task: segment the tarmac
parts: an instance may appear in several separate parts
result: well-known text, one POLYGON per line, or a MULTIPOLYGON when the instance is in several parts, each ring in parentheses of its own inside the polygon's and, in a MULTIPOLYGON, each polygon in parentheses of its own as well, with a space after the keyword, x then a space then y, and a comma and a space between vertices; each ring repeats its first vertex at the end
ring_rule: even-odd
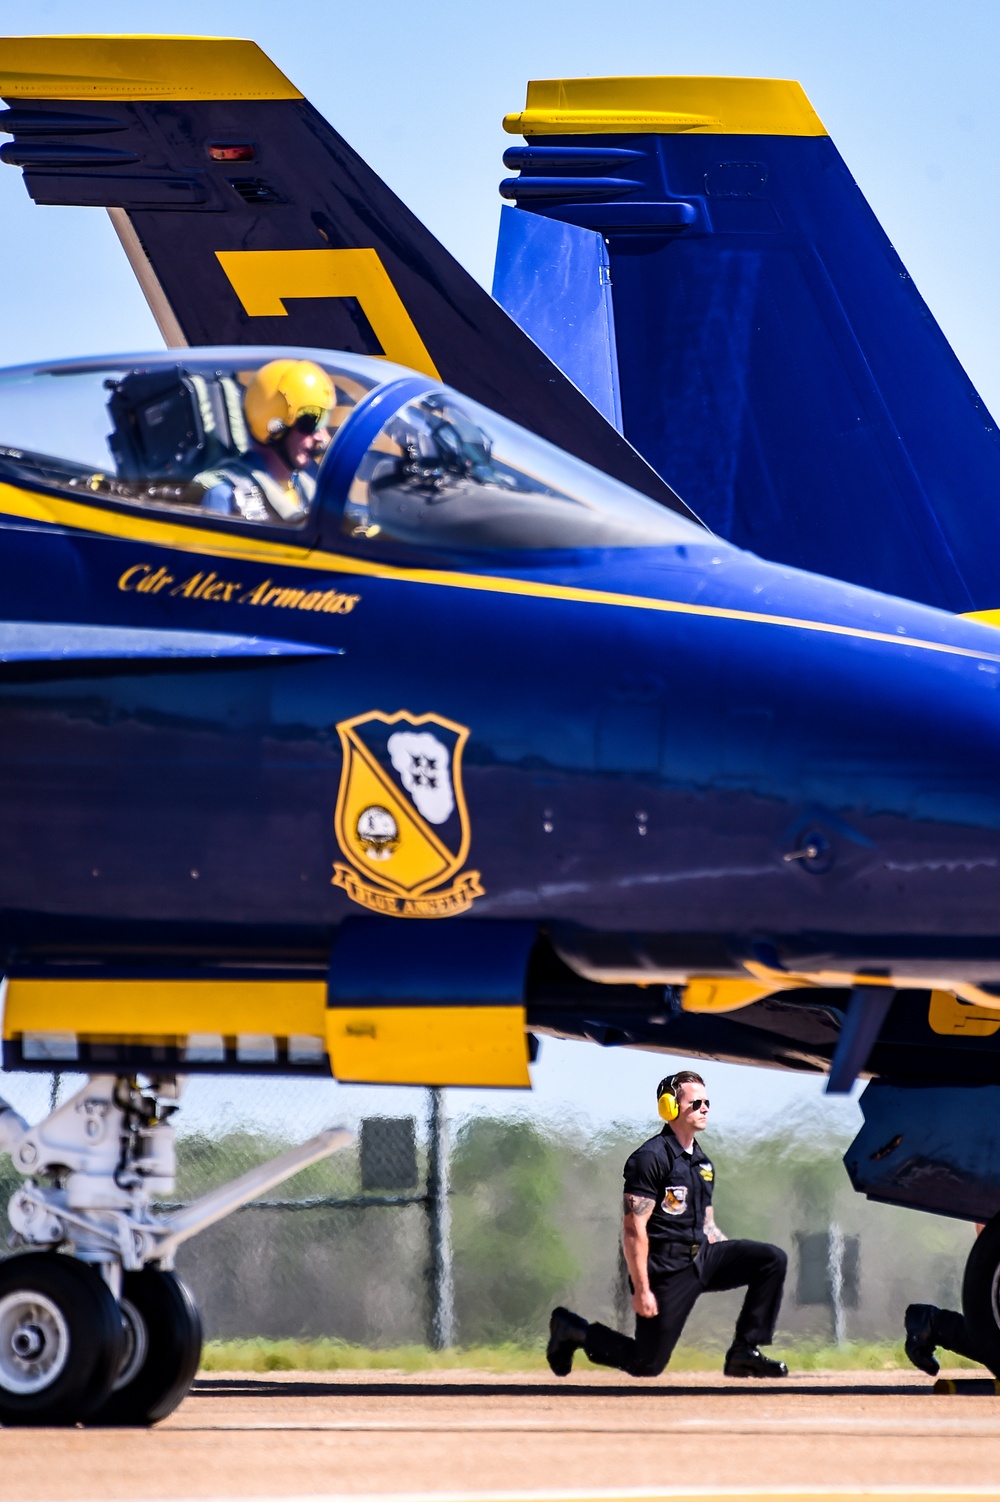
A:
POLYGON ((776 1383, 739 1381, 706 1374, 679 1373, 645 1382, 586 1369, 561 1382, 544 1374, 496 1376, 479 1372, 205 1374, 172 1418, 153 1430, 72 1429, 0 1430, 0 1502, 135 1502, 178 1502, 182 1499, 292 1498, 300 1502, 352 1497, 499 1502, 585 1498, 601 1499, 751 1497, 1000 1497, 1000 1395, 993 1380, 959 1371, 937 1385, 915 1372, 807 1373, 776 1383))

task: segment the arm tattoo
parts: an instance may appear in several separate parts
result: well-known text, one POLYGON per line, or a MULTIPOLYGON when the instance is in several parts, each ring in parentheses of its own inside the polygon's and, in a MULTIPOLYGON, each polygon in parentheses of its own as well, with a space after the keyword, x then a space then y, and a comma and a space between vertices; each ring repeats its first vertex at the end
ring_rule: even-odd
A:
POLYGON ((711 1244, 727 1241, 728 1238, 717 1225, 714 1218, 714 1209, 710 1205, 706 1210, 704 1222, 704 1229, 707 1241, 711 1244))
POLYGON ((638 1194, 625 1192, 624 1197, 624 1214, 634 1216, 642 1221, 648 1218, 655 1206, 655 1200, 638 1194))

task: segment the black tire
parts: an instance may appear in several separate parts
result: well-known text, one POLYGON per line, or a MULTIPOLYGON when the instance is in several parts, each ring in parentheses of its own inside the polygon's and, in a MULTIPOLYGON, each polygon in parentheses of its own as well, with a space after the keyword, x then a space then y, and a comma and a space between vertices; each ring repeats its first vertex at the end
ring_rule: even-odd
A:
POLYGON ((96 1270, 68 1255, 45 1252, 14 1256, 0 1263, 0 1423, 7 1425, 71 1425, 86 1419, 107 1397, 122 1363, 123 1337, 120 1313, 115 1299, 96 1270))
POLYGON ((88 1420, 93 1425, 122 1426, 151 1426, 168 1416, 185 1397, 197 1372, 201 1354, 202 1332, 200 1317, 188 1287, 176 1273, 150 1267, 124 1275, 120 1311, 126 1332, 126 1349, 120 1373, 110 1394, 88 1420))
POLYGON ((1000 1376, 1000 1214, 988 1222, 971 1249, 963 1277, 962 1305, 968 1333, 981 1359, 996 1376, 1000 1376))

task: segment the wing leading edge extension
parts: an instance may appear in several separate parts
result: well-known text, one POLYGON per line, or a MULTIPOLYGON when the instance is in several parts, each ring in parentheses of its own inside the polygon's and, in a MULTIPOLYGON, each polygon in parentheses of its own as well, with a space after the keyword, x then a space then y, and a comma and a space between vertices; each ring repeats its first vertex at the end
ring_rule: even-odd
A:
POLYGON ((25 621, 0 621, 0 665, 28 663, 59 664, 89 662, 128 664, 210 659, 229 660, 239 658, 302 658, 316 656, 343 655, 344 649, 270 638, 223 633, 83 624, 75 622, 25 621))
POLYGON ((27 192, 40 204, 106 206, 168 344, 268 344, 316 346, 386 357, 444 381, 678 511, 689 513, 676 495, 424 227, 251 41, 168 37, 23 37, 0 40, 0 93, 10 108, 0 116, 0 129, 15 137, 0 149, 0 159, 23 170, 27 192))
POLYGON ((680 77, 551 80, 529 84, 526 110, 507 117, 504 128, 527 141, 505 153, 505 164, 519 173, 500 187, 516 207, 503 209, 494 294, 716 532, 766 557, 956 611, 988 612, 1000 605, 1000 438, 991 418, 798 83, 778 80, 680 77))

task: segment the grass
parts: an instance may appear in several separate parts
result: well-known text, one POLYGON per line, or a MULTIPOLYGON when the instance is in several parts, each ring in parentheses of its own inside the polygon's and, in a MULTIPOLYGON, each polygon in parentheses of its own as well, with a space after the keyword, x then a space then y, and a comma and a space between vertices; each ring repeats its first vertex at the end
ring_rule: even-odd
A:
POLYGON ((310 1340, 283 1339, 275 1340, 257 1337, 205 1342, 201 1371, 314 1371, 385 1370, 409 1372, 463 1369, 508 1373, 546 1370, 544 1348, 506 1344, 490 1347, 452 1348, 438 1353, 420 1345, 380 1348, 368 1348, 329 1338, 310 1340))
MULTIPOLYGON (((915 1370, 906 1356, 902 1342, 846 1342, 842 1347, 812 1342, 798 1342, 790 1340, 775 1345, 775 1351, 787 1360, 790 1369, 800 1371, 866 1371, 901 1370, 911 1373, 915 1370)), ((961 1368, 983 1369, 976 1363, 950 1352, 940 1351, 938 1355, 943 1367, 950 1369, 961 1368)))
MULTIPOLYGON (((234 1371, 400 1371, 410 1373, 458 1369, 500 1373, 527 1373, 546 1371, 543 1346, 511 1343, 488 1347, 454 1348, 437 1353, 419 1345, 372 1349, 329 1338, 310 1340, 254 1338, 206 1341, 201 1368, 203 1372, 234 1371)), ((842 1346, 786 1340, 776 1343, 775 1352, 787 1360, 792 1371, 861 1371, 912 1370, 900 1342, 850 1342, 842 1346)), ((670 1362, 670 1371, 719 1371, 722 1359, 721 1352, 680 1346, 670 1362)), ((942 1352, 945 1367, 976 1367, 974 1362, 942 1352)))

